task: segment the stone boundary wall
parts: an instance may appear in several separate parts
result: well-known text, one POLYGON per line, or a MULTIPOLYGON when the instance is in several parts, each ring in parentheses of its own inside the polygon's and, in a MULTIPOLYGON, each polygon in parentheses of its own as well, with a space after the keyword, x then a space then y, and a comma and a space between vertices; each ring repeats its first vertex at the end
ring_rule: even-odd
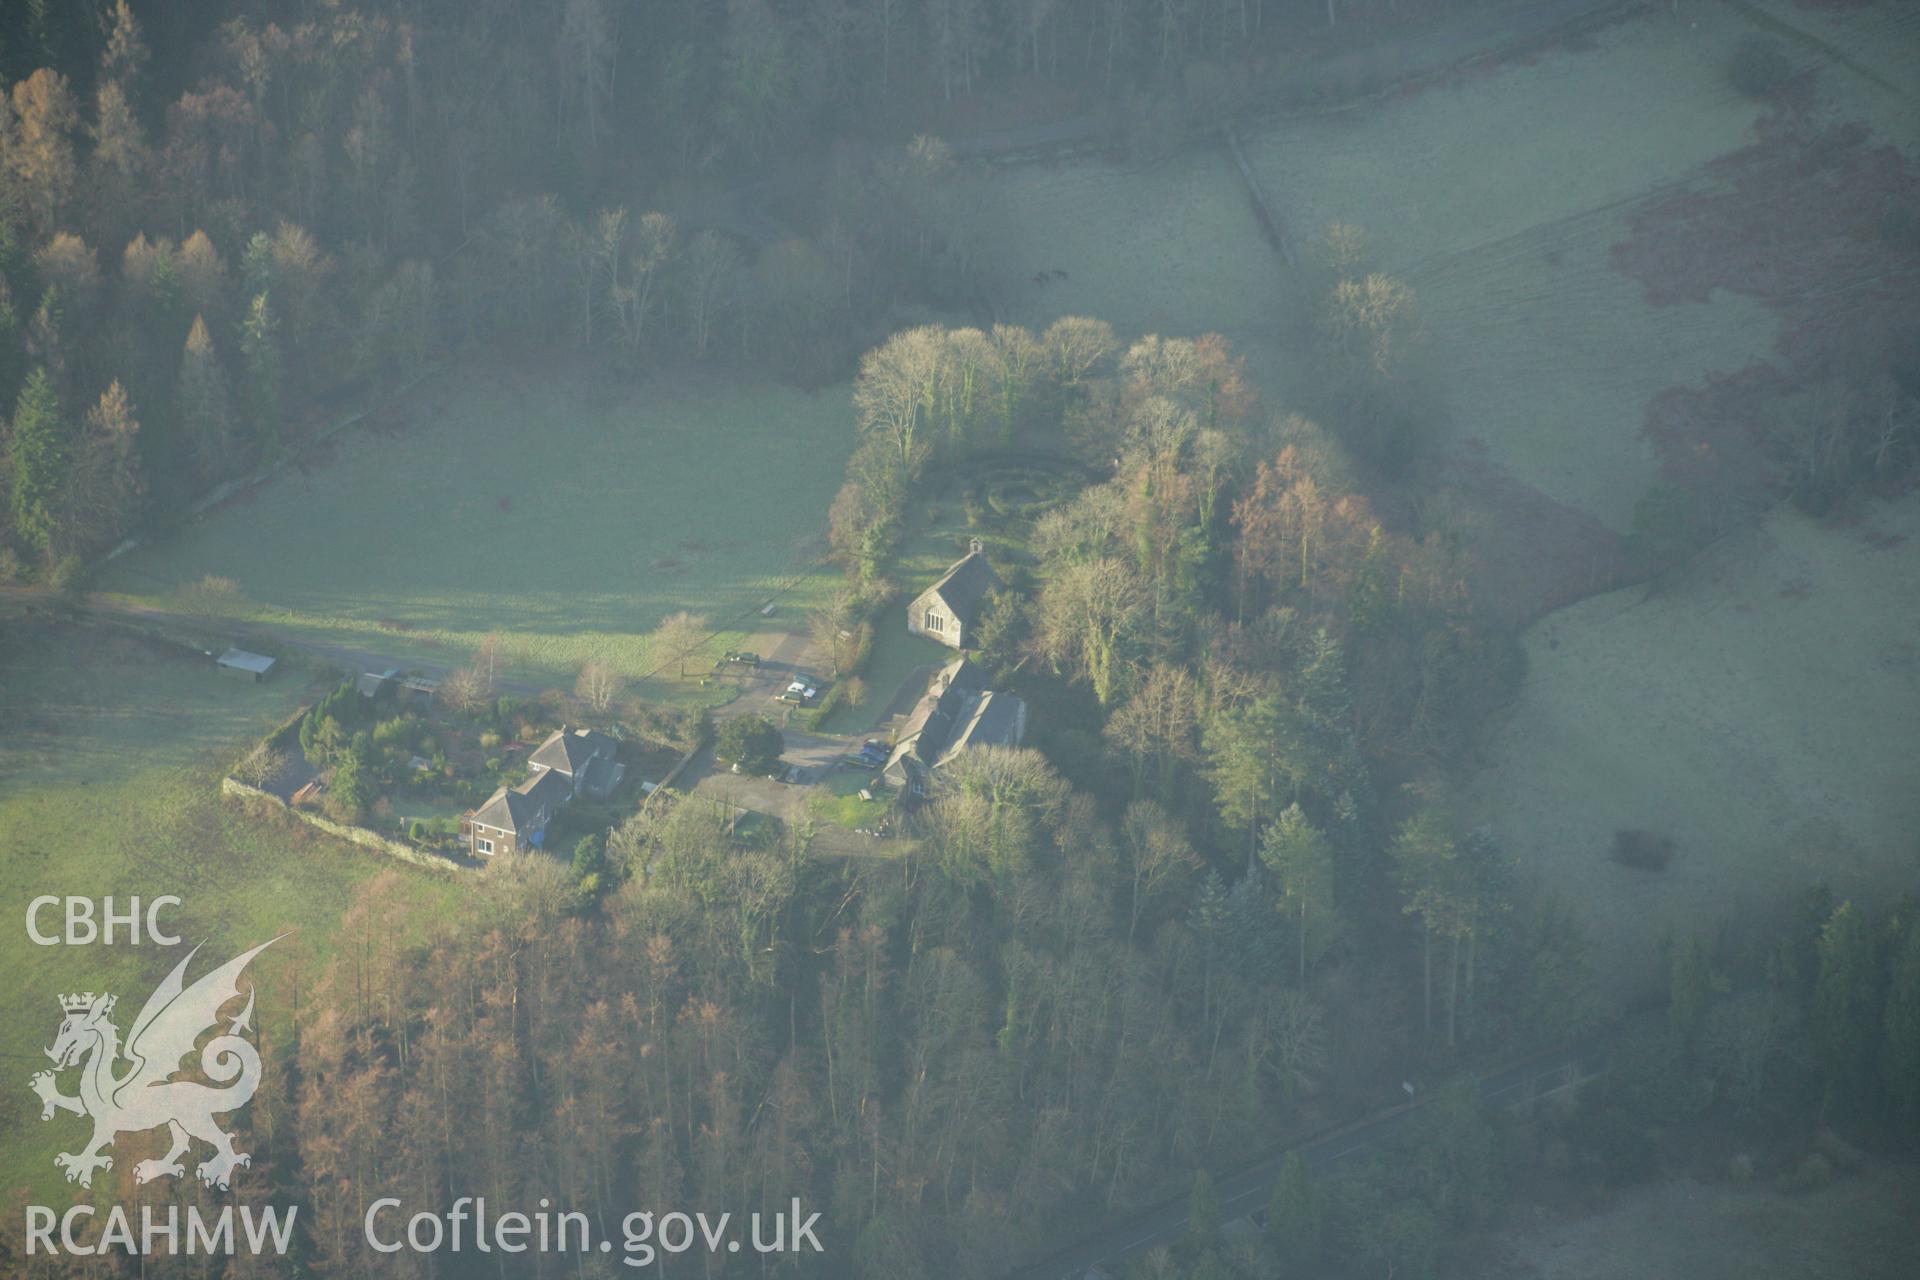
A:
POLYGON ((364 828, 345 825, 308 811, 291 807, 277 796, 228 776, 221 779, 222 796, 263 800, 311 826, 328 834, 428 870, 455 872, 473 869, 469 864, 417 849, 364 828))

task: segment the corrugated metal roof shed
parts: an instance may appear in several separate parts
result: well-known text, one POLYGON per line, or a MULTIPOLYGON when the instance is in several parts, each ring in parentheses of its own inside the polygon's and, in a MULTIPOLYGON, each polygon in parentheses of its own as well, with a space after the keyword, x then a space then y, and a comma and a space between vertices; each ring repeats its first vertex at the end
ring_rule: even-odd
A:
POLYGON ((276 659, 231 646, 216 659, 217 666, 227 672, 246 675, 257 681, 265 678, 276 664, 276 659))

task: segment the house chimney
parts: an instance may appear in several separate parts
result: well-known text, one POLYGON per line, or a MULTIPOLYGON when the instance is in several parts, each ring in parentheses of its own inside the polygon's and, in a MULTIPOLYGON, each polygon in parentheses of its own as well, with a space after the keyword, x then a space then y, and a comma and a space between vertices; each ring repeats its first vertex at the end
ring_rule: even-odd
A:
POLYGON ((984 549, 984 544, 982 539, 976 536, 970 539, 970 554, 981 554, 984 549))

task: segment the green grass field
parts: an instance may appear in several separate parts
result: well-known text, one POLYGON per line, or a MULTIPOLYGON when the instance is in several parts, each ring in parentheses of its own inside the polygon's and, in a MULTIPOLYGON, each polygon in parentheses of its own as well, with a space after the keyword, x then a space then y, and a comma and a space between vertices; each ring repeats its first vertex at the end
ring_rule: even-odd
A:
MULTIPOLYGON (((0 1003, 0 1167, 7 1191, 24 1186, 38 1203, 63 1204, 71 1191, 51 1162, 56 1150, 72 1150, 86 1134, 81 1120, 63 1114, 43 1125, 26 1078, 48 1064, 39 1050, 52 1043, 61 1015, 56 999, 63 991, 107 989, 122 997, 118 1023, 124 1031, 152 987, 192 944, 204 943, 215 964, 288 929, 296 932, 258 962, 281 1001, 261 997, 262 1034, 273 1036, 289 1016, 290 975, 311 986, 333 949, 338 923, 355 885, 398 865, 289 824, 251 819, 217 799, 216 783, 223 766, 253 738, 297 707, 306 683, 297 667, 264 687, 223 679, 177 651, 116 633, 8 622, 0 654, 0 884, 0 902, 9 926, 0 933, 0 964, 9 979, 0 1003), (23 928, 28 902, 43 894, 146 899, 172 893, 185 901, 161 922, 183 938, 183 947, 35 946, 23 928)), ((434 903, 457 891, 452 880, 409 870, 396 876, 397 891, 434 903)), ((56 911, 42 915, 41 928, 57 930, 56 911)), ((109 1178, 132 1166, 122 1159, 109 1178)))
POLYGON ((563 373, 537 380, 467 368, 435 376, 398 404, 403 430, 353 430, 304 472, 292 471, 207 515, 180 535, 115 562, 100 587, 163 607, 178 585, 212 573, 236 580, 248 603, 243 615, 312 643, 377 653, 401 664, 458 665, 490 631, 502 634, 508 673, 542 681, 566 676, 588 659, 606 660, 631 677, 656 666, 646 637, 664 615, 682 609, 706 615, 730 637, 745 633, 752 609, 783 588, 782 610, 806 606, 832 579, 813 568, 824 550, 825 515, 854 440, 846 388, 817 392, 706 381, 637 387, 593 382, 563 373))

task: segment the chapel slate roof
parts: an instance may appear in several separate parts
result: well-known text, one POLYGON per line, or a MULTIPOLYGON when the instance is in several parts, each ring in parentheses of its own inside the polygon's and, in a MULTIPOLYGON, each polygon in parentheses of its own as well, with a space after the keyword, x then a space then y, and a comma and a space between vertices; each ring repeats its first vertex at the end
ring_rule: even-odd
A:
POLYGON ((999 581, 983 553, 975 551, 953 564, 927 593, 937 596, 951 614, 970 630, 976 625, 981 607, 988 593, 999 585, 999 581))

